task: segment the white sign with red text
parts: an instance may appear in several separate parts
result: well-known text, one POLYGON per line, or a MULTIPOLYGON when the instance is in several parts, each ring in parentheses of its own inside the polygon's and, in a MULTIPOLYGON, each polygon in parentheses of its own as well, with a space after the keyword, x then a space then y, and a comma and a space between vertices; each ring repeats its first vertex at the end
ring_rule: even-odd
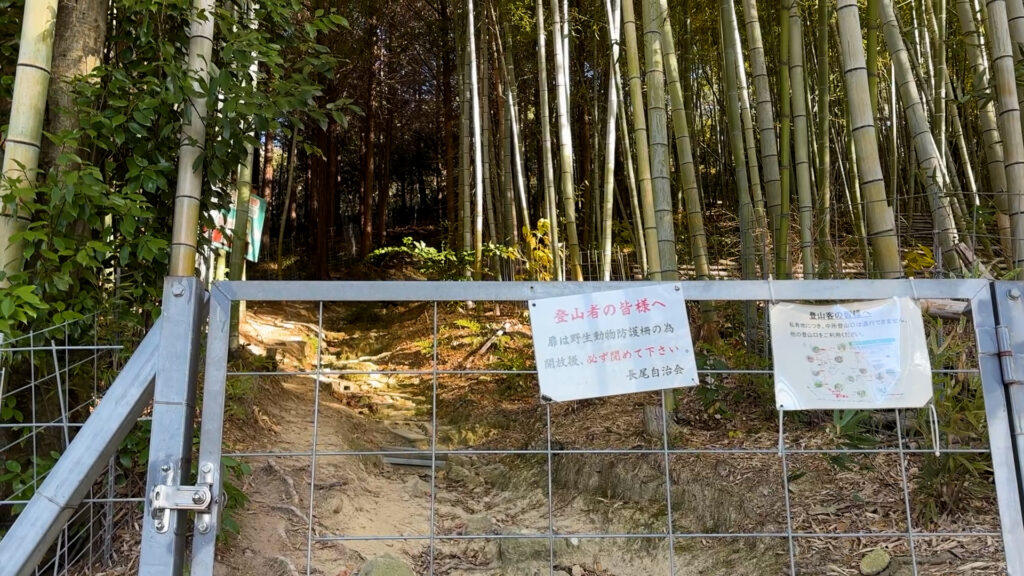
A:
POLYGON ((908 297, 830 305, 774 304, 770 311, 776 401, 781 410, 920 408, 932 399, 932 383, 928 347, 920 308, 908 297))
POLYGON ((664 284, 627 289, 529 301, 537 367, 542 397, 554 401, 565 401, 698 385, 698 377, 686 308, 681 284, 664 284))

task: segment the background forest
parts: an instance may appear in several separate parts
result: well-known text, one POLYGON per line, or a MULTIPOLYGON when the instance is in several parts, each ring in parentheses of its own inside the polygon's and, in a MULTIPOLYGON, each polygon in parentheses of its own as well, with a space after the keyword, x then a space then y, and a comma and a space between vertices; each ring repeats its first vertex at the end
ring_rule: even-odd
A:
MULTIPOLYGON (((179 156, 190 98, 206 103, 205 144, 191 168, 200 169, 202 228, 214 227, 210 214, 254 193, 268 202, 259 276, 320 278, 373 274, 357 262, 380 263, 398 252, 416 260, 422 274, 447 277, 568 279, 626 277, 870 277, 1014 275, 1023 256, 1024 153, 1015 73, 1024 40, 1024 11, 1019 0, 983 4, 970 0, 761 3, 622 0, 352 1, 330 5, 288 0, 215 6, 209 81, 188 74, 190 5, 179 1, 62 0, 53 20, 54 0, 0 0, 0 117, 12 119, 5 128, 3 246, 7 289, 0 298, 0 330, 68 320, 116 300, 127 314, 151 316, 167 266, 179 156), (22 108, 11 110, 23 23, 35 50, 52 51, 52 81, 25 93, 22 108), (39 138, 38 161, 22 143, 39 138), (35 120, 45 96, 45 122, 35 120)), ((199 242, 204 276, 241 278, 244 262, 210 250, 205 235, 199 242)))
MULTIPOLYGON (((1024 0, 781 0, 777 2, 669 0, 232 0, 0 0, 0 139, 3 143, 0 224, 0 336, 6 339, 69 321, 130 342, 159 314, 164 277, 322 279, 540 280, 959 277, 1019 278, 1024 268, 1024 140, 1020 104, 1024 99, 1024 0), (243 249, 226 252, 212 241, 214 231, 262 248, 247 272, 243 249), (252 197, 267 204, 261 238, 245 238, 252 197), (220 215, 234 209, 238 224, 227 230, 220 215)), ((508 374, 448 391, 447 430, 415 419, 436 409, 437 387, 424 393, 424 380, 332 382, 334 439, 370 422, 381 438, 391 438, 389 425, 416 423, 404 438, 451 433, 450 443, 516 449, 535 444, 514 430, 537 405, 530 372, 531 340, 519 308, 451 305, 430 321, 414 307, 329 307, 314 314, 254 305, 248 325, 235 323, 232 342, 261 343, 235 352, 236 368, 258 368, 291 341, 301 350, 279 360, 298 370, 360 363, 369 374, 432 364, 454 371, 493 370, 508 374), (481 415, 487 424, 474 439, 468 417, 481 415), (452 349, 438 361, 439 341, 452 349)), ((987 448, 985 406, 967 319, 962 308, 945 315, 929 310, 929 347, 937 373, 935 411, 879 419, 859 410, 793 421, 794 441, 855 451, 906 438, 918 450, 903 502, 882 507, 944 533, 966 532, 973 517, 998 524, 987 448), (944 443, 952 452, 929 456, 920 448, 944 443)), ((693 393, 564 405, 556 416, 612 424, 618 438, 677 439, 700 429, 722 441, 777 440, 765 341, 757 329, 757 304, 703 306, 695 347, 705 378, 693 393)), ((227 385, 229 426, 260 440, 319 397, 319 374, 314 395, 302 379, 239 379, 227 385)), ((14 447, 0 482, 21 493, 47 466, 19 435, 25 391, 0 408, 14 447)), ((893 464, 869 457, 814 461, 792 476, 811 489, 838 477, 882 485, 893 464)), ((144 469, 150 430, 144 429, 121 446, 125 471, 144 469)), ((764 483, 750 474, 726 500, 691 497, 715 512, 747 500, 764 483)), ((999 574, 998 549, 987 542, 966 553, 999 574)), ((722 481, 685 475, 679 485, 708 486, 722 481)), ((303 468, 274 472, 305 483, 303 468)), ((107 376, 94 375, 86 406, 107 376)), ((621 474, 623 487, 635 486, 636 470, 621 474)), ((246 496, 236 489, 231 507, 243 510, 246 496)), ((255 505, 237 523, 251 529, 255 505)), ((480 499, 468 491, 451 508, 480 499)), ((236 464, 236 481, 253 472, 236 464)), ((405 495, 405 478, 391 487, 405 495)))

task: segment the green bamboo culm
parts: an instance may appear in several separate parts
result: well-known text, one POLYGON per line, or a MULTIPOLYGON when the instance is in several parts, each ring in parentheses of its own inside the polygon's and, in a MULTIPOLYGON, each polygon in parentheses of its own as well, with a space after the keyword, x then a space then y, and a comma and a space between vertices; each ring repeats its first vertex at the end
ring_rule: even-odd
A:
POLYGON ((623 37, 626 43, 627 67, 629 80, 630 106, 632 110, 634 142, 636 153, 640 201, 644 231, 644 238, 647 255, 648 276, 652 279, 657 279, 657 272, 662 269, 658 247, 658 237, 655 221, 655 207, 653 187, 651 179, 651 164, 646 115, 643 103, 643 89, 640 75, 639 52, 636 28, 636 19, 633 0, 622 0, 623 37))
MULTIPOLYGON (((43 125, 53 52, 53 42, 58 0, 26 0, 22 25, 17 67, 11 104, 11 114, 2 163, 2 177, 0 181, 0 200, 19 187, 34 187, 39 159, 43 125)), ((9 277, 22 271, 24 257, 22 244, 16 236, 25 229, 29 216, 21 200, 10 203, 3 202, 0 212, 0 266, 3 276, 0 280, 0 289, 10 285, 9 277)))
POLYGON ((837 11, 840 50, 844 75, 846 82, 846 100, 851 121, 849 126, 855 146, 858 168, 858 175, 866 213, 867 234, 871 242, 875 273, 883 278, 898 278, 904 276, 899 252, 893 212, 887 200, 884 178, 880 161, 876 130, 870 104, 869 89, 858 5, 856 0, 838 0, 837 11))
POLYGON ((786 280, 791 274, 789 251, 790 205, 791 187, 791 111, 789 53, 790 49, 789 16, 792 0, 783 0, 778 11, 780 33, 779 66, 780 148, 780 194, 779 217, 777 227, 772 231, 775 242, 775 276, 786 280))
POLYGON ((660 36, 666 12, 662 11, 659 0, 644 0, 645 61, 647 70, 647 90, 650 156, 652 185, 654 196, 654 207, 659 263, 656 279, 669 281, 678 279, 678 275, 669 165, 670 159, 663 56, 660 36))

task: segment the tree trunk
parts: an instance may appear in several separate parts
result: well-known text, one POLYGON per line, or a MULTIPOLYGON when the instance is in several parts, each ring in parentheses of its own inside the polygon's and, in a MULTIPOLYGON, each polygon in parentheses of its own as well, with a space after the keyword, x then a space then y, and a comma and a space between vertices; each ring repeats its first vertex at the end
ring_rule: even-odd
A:
MULTIPOLYGON (((274 204, 274 147, 275 135, 273 130, 268 129, 265 134, 265 138, 263 154, 263 172, 261 180, 261 196, 266 200, 267 212, 266 216, 268 224, 264 226, 263 232, 262 245, 269 246, 271 227, 269 224, 274 204)), ((282 213, 285 209, 282 205, 282 213)))
POLYGON ((450 246, 457 246, 457 226, 453 225, 458 221, 458 194, 456 188, 457 180, 455 162, 457 136, 454 125, 455 121, 453 117, 454 99, 452 92, 452 86, 455 81, 456 73, 453 66, 452 53, 456 51, 455 46, 448 41, 452 36, 450 26, 449 4, 447 0, 438 0, 439 20, 446 49, 441 51, 441 78, 442 84, 440 88, 441 97, 444 150, 444 196, 446 221, 450 224, 448 239, 450 246))
MULTIPOLYGON (((373 247, 373 205, 375 181, 376 110, 375 106, 377 71, 377 31, 375 25, 371 25, 369 36, 369 50, 370 58, 368 72, 366 102, 364 106, 365 120, 363 147, 363 180, 361 193, 360 210, 361 233, 360 237, 359 252, 360 257, 364 258, 369 255, 373 247)), ((337 162, 337 158, 330 158, 329 162, 337 162)), ((336 183, 329 184, 333 187, 336 183)))
MULTIPOLYGON (((56 135, 77 130, 79 126, 78 117, 73 100, 74 80, 92 72, 95 67, 102 63, 104 42, 106 37, 108 0, 61 0, 58 5, 51 74, 47 105, 49 112, 45 132, 56 135)), ((42 165, 52 168, 56 166, 59 155, 65 150, 47 139, 42 144, 42 165)))
POLYGON ((292 213, 292 205, 294 174, 297 162, 298 126, 293 126, 291 140, 288 157, 287 174, 285 183, 284 196, 278 232, 277 245, 277 267, 278 279, 282 279, 283 275, 283 266, 282 259, 283 247, 286 225, 289 217, 292 213))
POLYGON ((393 142, 394 118, 393 113, 389 108, 384 133, 384 148, 381 160, 382 166, 377 193, 376 220, 374 230, 375 242, 377 246, 384 246, 387 242, 387 232, 386 228, 391 192, 391 158, 393 142))

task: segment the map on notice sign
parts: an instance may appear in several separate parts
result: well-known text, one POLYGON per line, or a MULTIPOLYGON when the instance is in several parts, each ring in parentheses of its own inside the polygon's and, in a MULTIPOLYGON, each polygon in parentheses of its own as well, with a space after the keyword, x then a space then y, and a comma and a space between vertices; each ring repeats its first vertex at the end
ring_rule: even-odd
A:
POLYGON ((697 385, 697 373, 685 303, 680 284, 665 284, 581 295, 531 300, 530 312, 541 395, 556 402, 697 385))
POLYGON ((930 364, 921 311, 908 297, 883 300, 832 305, 807 305, 780 303, 772 306, 770 316, 773 352, 776 402, 782 410, 912 408, 923 407, 933 397, 930 364))

